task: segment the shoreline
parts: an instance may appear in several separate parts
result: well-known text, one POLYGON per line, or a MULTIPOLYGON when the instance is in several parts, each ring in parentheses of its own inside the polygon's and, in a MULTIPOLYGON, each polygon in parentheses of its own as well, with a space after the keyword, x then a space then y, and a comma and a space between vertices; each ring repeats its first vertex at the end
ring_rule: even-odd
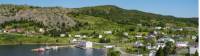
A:
POLYGON ((13 44, 9 43, 7 44, 0 44, 1 45, 71 45, 67 43, 11 43, 13 44))
MULTIPOLYGON (((1 45, 63 45, 64 46, 77 48, 87 49, 88 48, 80 47, 76 47, 72 44, 60 43, 24 43, 22 44, 16 43, 12 44, 0 44, 1 45)), ((105 48, 100 48, 92 47, 92 49, 103 49, 105 48)))

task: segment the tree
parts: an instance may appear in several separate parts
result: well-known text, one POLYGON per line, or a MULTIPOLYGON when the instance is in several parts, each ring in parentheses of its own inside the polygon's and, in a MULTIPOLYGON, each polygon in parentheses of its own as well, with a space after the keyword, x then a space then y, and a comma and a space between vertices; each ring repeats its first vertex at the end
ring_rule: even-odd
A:
POLYGON ((120 52, 118 51, 116 51, 112 48, 108 50, 108 52, 107 56, 120 56, 120 52))
POLYGON ((192 56, 198 56, 198 51, 196 50, 195 54, 192 56))
POLYGON ((157 51, 155 56, 164 56, 164 53, 162 47, 160 47, 158 51, 157 51))

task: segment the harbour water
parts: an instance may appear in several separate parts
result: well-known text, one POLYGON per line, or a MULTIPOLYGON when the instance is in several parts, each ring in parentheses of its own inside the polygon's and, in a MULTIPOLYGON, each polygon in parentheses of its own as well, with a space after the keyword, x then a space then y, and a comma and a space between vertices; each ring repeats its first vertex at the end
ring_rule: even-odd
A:
POLYGON ((0 45, 0 56, 105 56, 105 51, 102 49, 84 49, 72 47, 60 48, 56 50, 47 50, 43 52, 37 52, 31 51, 31 49, 38 48, 42 46, 46 46, 44 45, 0 45))

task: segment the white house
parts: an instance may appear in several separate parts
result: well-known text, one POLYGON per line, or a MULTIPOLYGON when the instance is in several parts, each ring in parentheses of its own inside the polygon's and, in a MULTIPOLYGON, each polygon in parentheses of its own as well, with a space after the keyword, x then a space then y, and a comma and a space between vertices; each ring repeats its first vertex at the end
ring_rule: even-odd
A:
POLYGON ((158 39, 158 42, 165 42, 163 43, 170 42, 175 43, 175 40, 171 38, 167 37, 168 38, 162 38, 158 39))
POLYGON ((72 35, 70 34, 68 34, 68 37, 72 37, 72 35))
POLYGON ((176 31, 183 31, 183 28, 176 28, 178 29, 173 29, 176 31))
POLYGON ((176 47, 188 47, 188 42, 176 42, 176 47))
POLYGON ((65 37, 67 35, 63 34, 60 34, 60 37, 65 37))
POLYGON ((165 43, 157 43, 157 49, 156 47, 157 51, 160 47, 164 48, 166 46, 165 43))
POLYGON ((144 45, 142 42, 138 41, 137 40, 134 44, 135 47, 145 46, 144 45))
POLYGON ((155 50, 151 50, 149 53, 149 56, 155 56, 156 52, 155 50))
POLYGON ((41 29, 40 27, 39 32, 44 33, 45 31, 42 27, 41 29))
POLYGON ((198 37, 193 35, 192 38, 193 40, 197 38, 198 37))
POLYGON ((134 37, 140 38, 144 36, 141 35, 137 35, 134 37))
POLYGON ((129 34, 126 32, 123 33, 124 36, 128 36, 129 34))
POLYGON ((107 48, 113 48, 115 46, 111 45, 108 45, 103 47, 107 48))
POLYGON ((73 39, 69 41, 72 42, 70 43, 76 44, 80 42, 80 41, 76 39, 73 39))
POLYGON ((105 34, 112 34, 112 31, 104 31, 105 34))
POLYGON ((81 35, 76 35, 73 37, 79 37, 80 39, 81 35))
POLYGON ((98 38, 102 38, 104 36, 100 35, 99 34, 98 38))
POLYGON ((85 38, 88 36, 84 35, 81 37, 85 38))
POLYGON ((92 48, 93 44, 92 42, 88 41, 83 41, 79 43, 79 46, 82 47, 88 48, 92 48))
POLYGON ((193 47, 189 47, 189 53, 191 54, 195 54, 196 51, 198 51, 198 47, 192 46, 193 47))
POLYGON ((71 40, 74 42, 75 42, 78 40, 76 39, 71 40))
POLYGON ((159 27, 155 27, 155 29, 159 30, 163 28, 161 27, 157 26, 159 27))

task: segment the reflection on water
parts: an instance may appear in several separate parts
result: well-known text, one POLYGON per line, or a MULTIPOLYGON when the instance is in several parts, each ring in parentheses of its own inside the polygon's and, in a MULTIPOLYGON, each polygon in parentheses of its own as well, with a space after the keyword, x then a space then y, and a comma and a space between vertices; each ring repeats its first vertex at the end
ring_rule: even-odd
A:
POLYGON ((31 49, 40 47, 41 46, 43 45, 1 45, 0 48, 0 56, 104 56, 104 51, 101 49, 88 49, 72 48, 63 48, 56 50, 49 50, 42 52, 35 52, 31 51, 31 49))
POLYGON ((86 56, 94 55, 93 54, 93 49, 86 49, 85 52, 86 56))

